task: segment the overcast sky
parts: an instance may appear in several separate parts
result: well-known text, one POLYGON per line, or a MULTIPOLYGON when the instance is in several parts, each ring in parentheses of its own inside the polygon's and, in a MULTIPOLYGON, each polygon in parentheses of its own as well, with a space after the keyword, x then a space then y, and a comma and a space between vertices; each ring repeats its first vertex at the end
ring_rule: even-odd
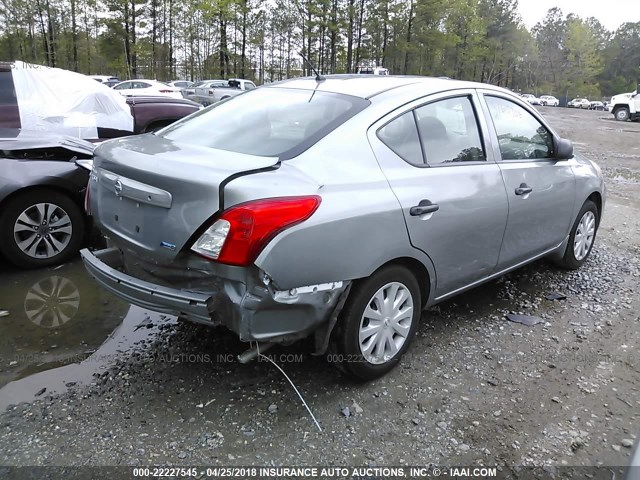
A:
POLYGON ((565 15, 569 13, 574 13, 584 18, 592 16, 596 18, 609 30, 615 30, 624 22, 640 22, 640 0, 519 0, 519 9, 525 25, 530 28, 543 19, 550 8, 559 7, 565 15))

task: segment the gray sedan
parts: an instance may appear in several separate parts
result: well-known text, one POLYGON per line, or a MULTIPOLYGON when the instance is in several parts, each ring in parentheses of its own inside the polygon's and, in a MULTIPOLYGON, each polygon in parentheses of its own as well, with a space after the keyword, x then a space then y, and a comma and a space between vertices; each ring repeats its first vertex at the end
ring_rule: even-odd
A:
POLYGON ((605 188, 599 166, 574 152, 571 142, 560 137, 533 107, 507 90, 484 84, 420 77, 367 77, 346 75, 288 80, 258 89, 199 112, 157 133, 108 141, 97 148, 89 188, 90 212, 108 240, 109 248, 97 252, 81 251, 89 272, 104 287, 134 304, 210 325, 225 325, 252 347, 240 357, 245 361, 274 344, 289 344, 309 335, 314 337, 316 354, 331 352, 331 360, 353 376, 370 380, 393 369, 407 350, 425 308, 547 255, 571 270, 583 265, 592 249, 605 202, 605 188))

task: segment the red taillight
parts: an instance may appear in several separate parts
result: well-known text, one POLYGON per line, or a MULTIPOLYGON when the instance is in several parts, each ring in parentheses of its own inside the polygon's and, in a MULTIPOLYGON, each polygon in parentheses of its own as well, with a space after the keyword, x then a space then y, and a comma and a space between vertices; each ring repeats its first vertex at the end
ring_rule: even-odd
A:
MULTIPOLYGON (((246 266, 252 263, 268 242, 285 229, 308 219, 319 207, 321 200, 320 196, 306 196, 302 197, 282 197, 258 200, 249 202, 232 207, 223 212, 215 224, 228 223, 228 230, 223 238, 218 237, 223 243, 217 257, 208 257, 222 263, 241 266, 246 266)), ((208 256, 205 251, 198 247, 200 240, 192 248, 199 253, 208 256)))

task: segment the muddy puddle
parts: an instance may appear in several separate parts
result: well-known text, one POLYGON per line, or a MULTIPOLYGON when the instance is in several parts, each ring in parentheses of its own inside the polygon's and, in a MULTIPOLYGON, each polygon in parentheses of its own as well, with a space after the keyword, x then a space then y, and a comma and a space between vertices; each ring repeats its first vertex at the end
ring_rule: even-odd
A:
POLYGON ((0 316, 0 411, 8 405, 31 400, 36 396, 58 393, 73 385, 92 382, 95 374, 112 362, 114 358, 155 333, 158 324, 167 321, 166 317, 127 304, 100 288, 86 273, 81 261, 77 260, 55 268, 26 271, 15 269, 5 264, 0 264, 0 311, 7 311, 8 315, 0 316))

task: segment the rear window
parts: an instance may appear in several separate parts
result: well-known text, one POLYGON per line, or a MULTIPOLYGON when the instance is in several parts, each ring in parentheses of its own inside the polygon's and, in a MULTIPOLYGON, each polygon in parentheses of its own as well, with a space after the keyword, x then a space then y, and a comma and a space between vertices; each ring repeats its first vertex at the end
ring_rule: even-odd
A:
POLYGON ((366 107, 370 102, 362 98, 332 93, 307 90, 280 88, 259 88, 218 103, 162 130, 156 134, 180 143, 196 145, 246 154, 261 156, 276 156, 284 160, 297 156, 327 134, 366 107))

